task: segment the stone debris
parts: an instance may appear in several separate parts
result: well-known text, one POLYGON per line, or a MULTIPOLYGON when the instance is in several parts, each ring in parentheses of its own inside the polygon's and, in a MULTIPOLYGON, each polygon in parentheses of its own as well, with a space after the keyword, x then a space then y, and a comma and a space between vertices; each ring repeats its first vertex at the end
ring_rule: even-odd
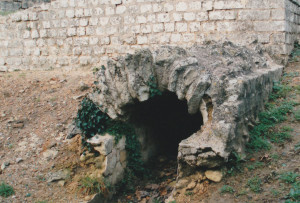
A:
POLYGON ((49 172, 46 176, 47 181, 48 183, 61 180, 65 180, 69 175, 68 171, 64 170, 60 170, 56 172, 49 172))
POLYGON ((3 170, 9 166, 10 164, 10 162, 4 162, 3 164, 2 162, 1 169, 2 170, 3 170))
POLYGON ((205 172, 205 176, 208 177, 206 178, 214 182, 219 182, 221 181, 223 176, 222 172, 218 171, 209 170, 205 172))
POLYGON ((23 159, 21 158, 17 158, 16 161, 16 163, 19 163, 23 161, 23 159))

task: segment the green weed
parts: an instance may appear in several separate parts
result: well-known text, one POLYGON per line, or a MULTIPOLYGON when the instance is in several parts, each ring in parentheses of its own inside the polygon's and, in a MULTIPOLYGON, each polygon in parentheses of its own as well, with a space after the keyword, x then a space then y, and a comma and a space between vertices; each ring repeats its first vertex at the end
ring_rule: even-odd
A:
POLYGON ((258 193, 262 191, 262 182, 260 178, 256 176, 255 177, 248 180, 247 185, 250 189, 252 191, 256 193, 258 193))
POLYGON ((298 121, 300 121, 300 110, 295 111, 293 112, 295 120, 298 121))
POLYGON ((256 161, 255 163, 247 167, 249 170, 254 170, 260 167, 264 166, 264 163, 256 161))
POLYGON ((235 190, 230 186, 228 185, 223 185, 221 189, 220 190, 219 189, 220 193, 224 194, 222 193, 229 193, 233 194, 235 190))
POLYGON ((10 186, 3 182, 0 184, 0 196, 5 197, 5 198, 11 196, 11 195, 15 194, 13 187, 10 186))
POLYGON ((90 195, 94 194, 99 193, 105 196, 107 196, 109 191, 108 188, 107 183, 102 179, 92 178, 88 176, 83 178, 79 181, 79 189, 81 193, 86 195, 90 195))
POLYGON ((286 172, 282 174, 281 174, 279 178, 281 179, 279 180, 282 180, 287 183, 295 183, 298 176, 299 177, 300 175, 299 174, 292 172, 286 172))
POLYGON ((149 82, 148 80, 148 85, 150 88, 149 93, 150 91, 150 98, 151 98, 158 95, 158 96, 162 95, 162 93, 158 88, 156 80, 154 76, 151 76, 149 82))
POLYGON ((280 192, 277 190, 272 188, 271 191, 272 195, 276 197, 280 195, 280 192))
POLYGON ((6 16, 10 14, 14 13, 14 11, 0 11, 0 15, 2 16, 6 16))
POLYGON ((235 175, 237 173, 242 172, 243 168, 243 162, 245 162, 245 158, 244 160, 241 155, 235 152, 233 152, 230 156, 227 163, 227 173, 230 175, 235 175))
POLYGON ((289 198, 291 199, 287 201, 292 202, 299 202, 300 200, 300 183, 299 181, 293 184, 291 189, 290 190, 288 196, 287 194, 287 198, 289 198))

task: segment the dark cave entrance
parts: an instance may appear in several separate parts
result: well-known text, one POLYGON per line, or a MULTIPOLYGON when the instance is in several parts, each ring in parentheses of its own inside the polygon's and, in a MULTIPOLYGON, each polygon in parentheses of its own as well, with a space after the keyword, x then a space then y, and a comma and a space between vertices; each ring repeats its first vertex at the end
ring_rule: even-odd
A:
POLYGON ((192 115, 188 113, 188 108, 186 100, 181 101, 177 97, 175 93, 169 92, 165 92, 160 96, 156 96, 144 102, 133 105, 128 109, 130 113, 130 121, 135 127, 138 135, 141 139, 142 150, 146 156, 145 161, 149 158, 161 155, 171 158, 176 158, 178 153, 178 146, 180 142, 199 130, 203 124, 203 119, 200 110, 195 114, 192 115))

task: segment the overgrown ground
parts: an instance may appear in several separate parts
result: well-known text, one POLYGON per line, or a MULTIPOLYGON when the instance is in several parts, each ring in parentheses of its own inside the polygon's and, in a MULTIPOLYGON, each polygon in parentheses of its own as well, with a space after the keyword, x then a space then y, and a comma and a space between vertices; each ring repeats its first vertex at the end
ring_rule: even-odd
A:
MULTIPOLYGON (((53 71, 31 71, 7 73, 0 73, 0 163, 2 167, 0 177, 0 202, 79 202, 90 199, 90 191, 82 186, 96 182, 87 178, 90 173, 95 169, 95 164, 80 161, 81 145, 79 136, 70 140, 66 139, 68 125, 76 115, 78 107, 83 96, 90 91, 94 80, 91 71, 53 71), (59 181, 49 182, 54 178, 56 171, 64 170, 64 177, 59 181)), ((294 61, 286 68, 282 83, 276 85, 277 91, 268 107, 272 113, 264 115, 266 119, 263 126, 256 128, 256 133, 249 146, 252 151, 244 158, 236 156, 224 170, 225 177, 221 183, 210 183, 206 189, 206 193, 200 194, 189 192, 179 198, 175 202, 258 202, 299 202, 300 146, 300 106, 296 103, 300 101, 300 63, 294 61), (268 123, 270 117, 273 122, 268 123)), ((166 196, 174 185, 175 163, 167 161, 163 158, 157 162, 152 163, 152 169, 158 177, 144 183, 139 187, 135 188, 135 192, 125 195, 121 202, 131 202, 139 197, 142 202, 161 202, 159 196, 166 196)))

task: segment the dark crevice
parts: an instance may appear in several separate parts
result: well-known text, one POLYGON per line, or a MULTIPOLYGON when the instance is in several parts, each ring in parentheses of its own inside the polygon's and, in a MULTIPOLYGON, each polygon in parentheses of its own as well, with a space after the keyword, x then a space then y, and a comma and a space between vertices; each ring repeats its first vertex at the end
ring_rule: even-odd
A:
POLYGON ((199 111, 195 114, 192 115, 188 113, 187 101, 180 101, 177 97, 175 93, 169 92, 164 92, 162 96, 155 96, 147 101, 128 106, 126 109, 130 116, 130 122, 138 129, 144 129, 139 132, 146 134, 147 145, 155 145, 155 151, 152 155, 160 155, 177 157, 179 143, 193 134, 198 131, 203 123, 202 115, 199 111))

